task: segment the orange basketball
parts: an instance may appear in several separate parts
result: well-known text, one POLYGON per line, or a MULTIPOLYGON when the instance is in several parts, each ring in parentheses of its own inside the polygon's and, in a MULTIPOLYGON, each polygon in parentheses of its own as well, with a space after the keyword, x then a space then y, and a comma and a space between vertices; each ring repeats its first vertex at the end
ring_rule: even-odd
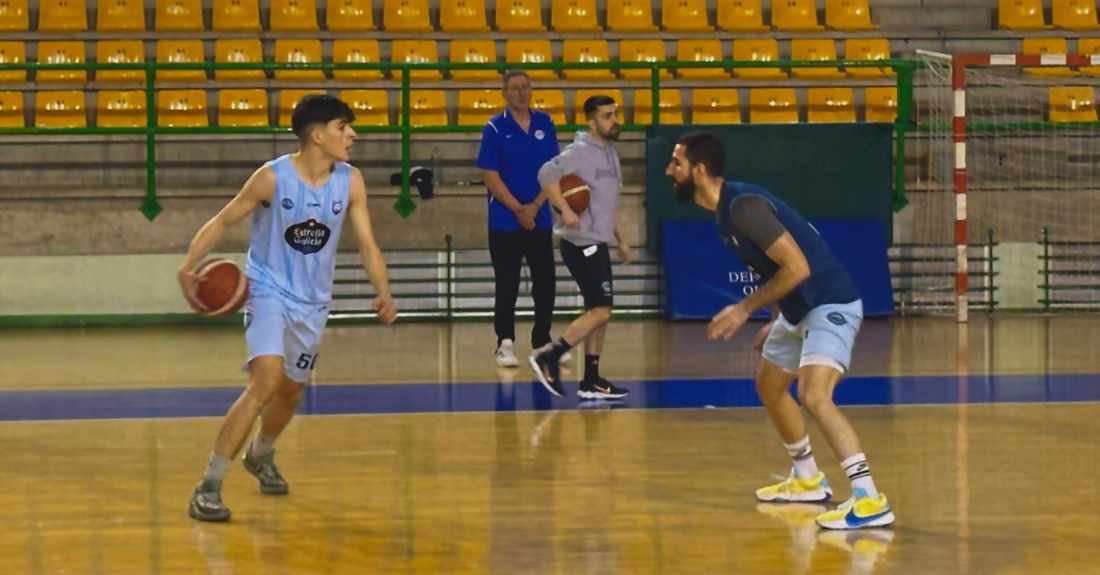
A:
POLYGON ((565 176, 560 180, 559 184, 564 198, 574 213, 580 214, 588 208, 590 201, 590 189, 587 182, 575 174, 570 174, 565 176))
POLYGON ((197 290, 196 297, 208 310, 202 314, 211 317, 227 316, 236 312, 244 305, 248 295, 248 278, 235 263, 221 258, 214 258, 201 263, 196 274, 200 281, 197 290))

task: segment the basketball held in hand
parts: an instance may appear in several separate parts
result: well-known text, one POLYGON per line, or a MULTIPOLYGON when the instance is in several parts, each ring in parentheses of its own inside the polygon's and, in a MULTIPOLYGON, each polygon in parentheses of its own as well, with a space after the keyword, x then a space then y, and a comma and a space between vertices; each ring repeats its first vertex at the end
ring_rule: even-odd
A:
POLYGON ((575 174, 570 174, 563 177, 559 183, 563 197, 574 213, 579 214, 588 209, 590 201, 590 189, 587 182, 575 174))
POLYGON ((202 263, 196 271, 199 281, 195 297, 205 306, 206 310, 202 315, 213 317, 220 317, 230 315, 241 309, 247 299, 248 293, 248 278, 234 262, 219 258, 213 258, 202 263))

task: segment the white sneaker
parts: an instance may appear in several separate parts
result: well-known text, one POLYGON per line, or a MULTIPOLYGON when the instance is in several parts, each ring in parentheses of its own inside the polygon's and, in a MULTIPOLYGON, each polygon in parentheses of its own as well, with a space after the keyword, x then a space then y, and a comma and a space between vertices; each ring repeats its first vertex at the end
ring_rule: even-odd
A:
POLYGON ((512 340, 506 339, 501 342, 501 344, 496 351, 496 365, 500 367, 519 367, 519 362, 514 353, 514 344, 512 340))
MULTIPOLYGON (((571 352, 566 351, 559 360, 559 364, 565 364, 571 361, 572 357, 571 352)), ((547 351, 553 347, 553 343, 549 343, 533 351, 535 355, 537 355, 547 351)))

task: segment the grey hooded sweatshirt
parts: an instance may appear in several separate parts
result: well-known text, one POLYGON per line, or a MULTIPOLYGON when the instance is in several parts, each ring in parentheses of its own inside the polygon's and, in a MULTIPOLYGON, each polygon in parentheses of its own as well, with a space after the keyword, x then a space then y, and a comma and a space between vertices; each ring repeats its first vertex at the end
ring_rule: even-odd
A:
POLYGON ((580 225, 579 229, 567 228, 558 221, 555 225, 555 232, 564 240, 578 246, 588 246, 600 243, 608 244, 613 241, 618 202, 622 184, 622 175, 618 153, 610 145, 604 146, 586 131, 578 132, 573 142, 565 147, 559 155, 542 166, 538 175, 539 184, 544 188, 569 174, 575 174, 587 182, 590 189, 590 204, 587 210, 579 214, 580 225))

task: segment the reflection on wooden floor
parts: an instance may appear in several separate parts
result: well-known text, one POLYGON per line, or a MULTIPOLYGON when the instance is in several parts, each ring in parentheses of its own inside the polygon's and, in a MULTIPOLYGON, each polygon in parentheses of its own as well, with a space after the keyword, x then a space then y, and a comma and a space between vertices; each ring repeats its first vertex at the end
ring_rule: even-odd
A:
MULTIPOLYGON (((618 410, 604 404, 558 411, 314 416, 297 418, 278 443, 278 461, 292 488, 288 497, 261 497, 253 478, 234 466, 223 493, 235 516, 229 525, 196 524, 186 516, 187 495, 201 473, 219 422, 217 418, 0 422, 0 573, 211 574, 417 573, 564 574, 612 573, 669 574, 1038 574, 1097 573, 1100 568, 1100 487, 1100 403, 1071 403, 848 407, 880 488, 890 496, 900 518, 894 529, 854 534, 820 532, 811 521, 819 509, 757 505, 752 491, 787 471, 790 462, 760 409, 618 410)), ((10 363, 0 374, 2 390, 186 387, 240 385, 238 332, 224 329, 163 330, 7 330, 0 339, 10 363)), ((1100 328, 1095 318, 1011 318, 971 324, 960 353, 955 323, 940 320, 870 322, 860 342, 856 373, 915 376, 996 373, 1099 373, 1100 359, 1094 355, 1100 328)), ((329 331, 317 384, 495 382, 490 325, 339 328, 329 331)), ((605 372, 619 378, 718 377, 751 374, 756 364, 741 338, 735 345, 705 342, 700 324, 622 323, 610 331, 605 372)), ((815 451, 842 502, 850 490, 820 436, 814 433, 815 451)), ((522 377, 497 385, 501 395, 517 393, 530 382, 522 377)))

